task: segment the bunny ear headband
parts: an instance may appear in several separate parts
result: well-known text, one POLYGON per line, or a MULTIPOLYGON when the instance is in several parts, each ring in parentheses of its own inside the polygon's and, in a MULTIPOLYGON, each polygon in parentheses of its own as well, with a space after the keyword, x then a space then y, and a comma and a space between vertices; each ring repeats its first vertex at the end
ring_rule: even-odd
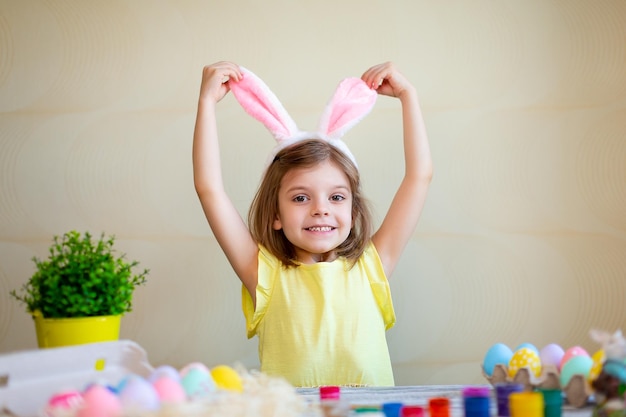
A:
POLYGON ((229 86, 235 97, 247 113, 264 124, 277 141, 277 145, 269 156, 267 166, 271 163, 278 152, 285 147, 302 140, 315 138, 325 140, 348 156, 356 166, 356 160, 346 145, 341 139, 345 133, 359 122, 372 110, 377 98, 377 92, 369 87, 360 78, 346 78, 338 86, 323 112, 316 132, 309 132, 301 131, 274 94, 261 79, 247 69, 241 67, 242 78, 239 82, 230 81, 229 86))

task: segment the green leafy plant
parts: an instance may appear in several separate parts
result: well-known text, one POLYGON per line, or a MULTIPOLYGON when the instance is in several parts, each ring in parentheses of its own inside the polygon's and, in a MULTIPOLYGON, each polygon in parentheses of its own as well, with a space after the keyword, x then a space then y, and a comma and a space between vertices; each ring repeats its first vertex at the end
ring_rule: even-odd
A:
POLYGON ((145 269, 139 273, 133 273, 133 269, 138 265, 138 261, 127 261, 124 254, 118 254, 114 248, 115 237, 102 234, 98 240, 92 238, 91 234, 86 232, 82 235, 76 231, 69 231, 61 237, 55 236, 49 250, 49 256, 45 261, 36 257, 32 259, 36 266, 36 271, 19 291, 13 290, 9 294, 26 305, 28 312, 40 311, 44 318, 63 318, 117 315, 132 311, 132 298, 135 287, 144 284, 149 270, 145 269))

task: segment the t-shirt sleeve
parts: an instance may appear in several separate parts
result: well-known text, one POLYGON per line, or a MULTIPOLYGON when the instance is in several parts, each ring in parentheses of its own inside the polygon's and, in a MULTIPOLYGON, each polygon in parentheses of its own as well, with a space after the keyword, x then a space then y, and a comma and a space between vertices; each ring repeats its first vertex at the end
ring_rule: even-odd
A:
POLYGON ((280 266, 280 261, 270 253, 263 246, 259 246, 258 261, 258 281, 256 289, 256 310, 251 296, 245 286, 242 285, 242 309, 246 321, 247 337, 251 338, 256 335, 257 329, 259 324, 263 318, 267 309, 272 291, 273 283, 276 276, 276 272, 280 266))

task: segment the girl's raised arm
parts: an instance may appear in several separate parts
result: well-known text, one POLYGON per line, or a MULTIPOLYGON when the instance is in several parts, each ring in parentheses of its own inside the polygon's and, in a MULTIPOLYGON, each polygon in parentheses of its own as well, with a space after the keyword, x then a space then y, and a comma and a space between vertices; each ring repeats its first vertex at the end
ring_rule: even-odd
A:
POLYGON ((397 70, 393 64, 388 62, 370 68, 363 74, 362 79, 380 94, 396 97, 400 100, 402 105, 403 137, 405 161, 405 174, 380 227, 375 233, 372 238, 380 257, 387 276, 391 275, 403 251, 416 228, 426 197, 433 171, 430 150, 425 126, 416 91, 412 84, 397 70))
POLYGON ((238 66, 229 62, 220 62, 204 67, 193 140, 193 168, 195 188, 200 200, 204 213, 217 240, 234 270, 254 299, 257 280, 257 260, 258 248, 245 223, 225 191, 222 177, 215 110, 216 104, 229 92, 228 79, 239 80, 242 76, 238 66))

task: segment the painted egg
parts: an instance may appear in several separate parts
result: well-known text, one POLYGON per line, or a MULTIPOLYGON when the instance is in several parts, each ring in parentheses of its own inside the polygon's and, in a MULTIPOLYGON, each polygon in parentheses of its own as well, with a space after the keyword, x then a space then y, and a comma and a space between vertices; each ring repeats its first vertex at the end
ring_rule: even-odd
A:
POLYGON ((549 366, 553 366, 558 369, 560 369, 560 364, 562 359, 564 355, 564 350, 559 344, 552 343, 545 346, 540 350, 539 354, 541 362, 543 367, 549 366))
POLYGON ((79 391, 71 390, 58 393, 54 395, 49 399, 45 410, 45 414, 51 416, 56 414, 60 410, 64 410, 68 411, 76 409, 83 404, 83 399, 82 395, 79 391))
POLYGON ((152 383, 158 379, 164 376, 176 381, 181 381, 181 376, 177 369, 171 366, 167 365, 163 365, 155 369, 151 374, 147 380, 152 383))
POLYGON ((239 392, 243 392, 243 385, 242 380, 238 373, 232 368, 228 366, 224 365, 220 365, 211 369, 211 375, 216 384, 218 388, 233 391, 239 392))
POLYGON ((187 373, 191 370, 196 370, 202 372, 206 374, 210 374, 210 370, 207 367, 207 366, 202 363, 198 362, 194 362, 187 365, 180 370, 180 375, 181 379, 185 377, 187 373))
POLYGON ((573 357, 564 364, 561 370, 560 378, 560 382, 562 387, 566 387, 570 380, 574 375, 583 375, 584 378, 587 379, 592 368, 593 364, 593 360, 588 356, 582 355, 578 355, 573 357))
POLYGON ((540 352, 539 351, 536 346, 530 343, 522 343, 515 348, 514 352, 515 352, 523 348, 527 348, 532 350, 539 355, 540 352))
POLYGON ((602 370, 606 357, 604 350, 600 349, 591 356, 592 362, 592 366, 589 373, 589 378, 588 378, 590 382, 595 380, 600 374, 602 370))
POLYGON ((99 385, 92 385, 82 394, 83 400, 83 404, 77 409, 76 417, 118 417, 122 416, 122 404, 116 395, 109 388, 99 385))
POLYGON ((514 378, 518 371, 523 368, 528 368, 535 377, 539 377, 541 374, 541 362, 538 354, 534 350, 524 347, 515 352, 509 362, 508 372, 509 378, 514 378))
POLYGON ((112 391, 117 394, 123 390, 130 379, 140 376, 133 374, 128 374, 121 378, 117 385, 113 387, 112 391))
POLYGON ((506 345, 502 343, 496 343, 490 347, 485 356, 483 362, 483 370, 487 376, 492 376, 495 366, 499 364, 508 365, 513 355, 512 350, 506 345))
POLYGON ((209 396, 218 389, 210 373, 205 372, 201 369, 197 368, 191 368, 184 373, 186 374, 182 377, 181 384, 189 399, 205 398, 209 396))
POLYGON ((565 351, 562 359, 560 363, 560 369, 562 369, 565 364, 566 363, 572 358, 576 356, 584 356, 589 357, 589 355, 587 351, 583 348, 579 346, 575 346, 569 348, 565 351))
POLYGON ((152 383, 155 390, 161 402, 166 403, 180 403, 185 401, 187 397, 186 393, 182 386, 180 382, 171 378, 168 376, 161 376, 156 380, 152 383))
POLYGON ((135 375, 129 378, 123 387, 119 392, 119 398, 124 408, 132 410, 158 410, 160 406, 160 401, 157 393, 153 386, 144 378, 135 375))

